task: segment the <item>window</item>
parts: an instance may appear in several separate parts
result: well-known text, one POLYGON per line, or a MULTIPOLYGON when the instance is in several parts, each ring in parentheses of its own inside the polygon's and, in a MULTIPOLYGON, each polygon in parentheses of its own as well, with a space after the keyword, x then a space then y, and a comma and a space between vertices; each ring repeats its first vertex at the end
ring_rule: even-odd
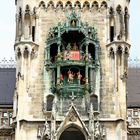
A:
POLYGON ((135 117, 139 115, 138 110, 134 110, 133 113, 134 118, 135 117))
POLYGON ((35 26, 32 26, 32 40, 34 43, 35 39, 35 26))
POLYGON ((12 112, 8 112, 4 111, 2 112, 1 110, 0 115, 0 126, 5 126, 3 127, 8 126, 10 126, 12 123, 12 112))

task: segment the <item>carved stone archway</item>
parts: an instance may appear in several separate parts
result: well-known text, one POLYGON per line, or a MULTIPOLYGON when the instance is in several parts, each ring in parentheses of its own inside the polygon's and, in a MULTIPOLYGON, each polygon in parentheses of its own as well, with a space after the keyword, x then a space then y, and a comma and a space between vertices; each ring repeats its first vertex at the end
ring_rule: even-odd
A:
POLYGON ((72 126, 64 130, 60 136, 59 140, 86 140, 86 139, 83 133, 81 133, 83 132, 78 129, 79 128, 73 127, 72 126))

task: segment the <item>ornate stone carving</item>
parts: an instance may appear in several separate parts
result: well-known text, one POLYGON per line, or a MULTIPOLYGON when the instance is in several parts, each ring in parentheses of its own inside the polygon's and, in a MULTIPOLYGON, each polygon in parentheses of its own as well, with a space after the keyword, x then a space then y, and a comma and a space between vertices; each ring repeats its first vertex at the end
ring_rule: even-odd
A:
POLYGON ((99 139, 104 140, 104 139, 106 135, 105 129, 103 125, 102 126, 98 120, 95 124, 95 128, 94 135, 96 139, 99 139))
POLYGON ((50 127, 47 121, 46 120, 45 124, 38 127, 38 132, 37 137, 41 139, 39 140, 41 140, 45 139, 50 140, 50 130, 51 132, 50 127))
POLYGON ((77 118, 76 115, 74 111, 71 111, 68 117, 69 117, 69 121, 74 122, 78 119, 77 118))

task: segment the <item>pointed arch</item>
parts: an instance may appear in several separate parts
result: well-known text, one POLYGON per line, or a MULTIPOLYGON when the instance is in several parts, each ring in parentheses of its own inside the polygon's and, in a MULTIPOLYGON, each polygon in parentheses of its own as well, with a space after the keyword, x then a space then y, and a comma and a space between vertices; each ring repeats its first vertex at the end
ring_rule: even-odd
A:
POLYGON ((19 60, 21 57, 21 51, 19 47, 18 46, 16 54, 19 60))
POLYGON ((90 8, 90 3, 87 1, 86 0, 83 4, 83 8, 90 8))
POLYGON ((92 104, 94 110, 98 110, 98 96, 94 94, 90 95, 90 104, 92 104))
POLYGON ((92 8, 96 10, 100 9, 99 8, 99 5, 97 1, 94 1, 92 4, 92 8))
POLYGON ((122 10, 122 9, 121 5, 118 5, 116 9, 117 13, 120 14, 121 14, 122 10))
POLYGON ((46 104, 47 102, 46 107, 47 112, 48 111, 52 111, 52 108, 54 99, 54 95, 51 94, 47 96, 46 99, 46 104))
POLYGON ((128 47, 125 47, 124 54, 124 72, 127 72, 128 67, 128 63, 129 51, 128 47))
POLYGON ((76 7, 80 9, 81 9, 81 3, 78 1, 77 0, 74 4, 75 9, 76 7))
POLYGON ((106 9, 107 9, 107 3, 104 1, 102 1, 101 6, 101 8, 106 9))
POLYGON ((25 39, 29 39, 29 37, 31 33, 31 27, 30 29, 31 24, 31 20, 30 9, 29 5, 26 5, 24 19, 24 37, 25 39))
POLYGON ((29 55, 29 51, 27 46, 26 46, 23 53, 24 58, 27 59, 29 55))
POLYGON ((84 134, 81 129, 79 129, 76 125, 72 125, 70 126, 64 130, 60 136, 59 140, 63 140, 68 139, 69 136, 69 139, 73 139, 74 140, 78 139, 82 140, 86 140, 86 138, 84 134))
POLYGON ((122 50, 123 50, 121 46, 118 46, 117 51, 117 56, 118 62, 118 66, 121 66, 122 64, 122 50))
POLYGON ((117 51, 117 64, 115 65, 117 65, 116 69, 117 75, 117 90, 119 87, 120 78, 122 74, 122 70, 123 66, 122 68, 123 62, 122 58, 123 52, 122 46, 118 46, 117 51))
POLYGON ((67 1, 65 5, 65 8, 72 9, 72 3, 69 1, 67 1))
POLYGON ((109 56, 113 59, 114 59, 114 55, 115 53, 113 48, 111 47, 109 51, 109 56))
POLYGON ((125 38, 127 41, 128 37, 128 30, 129 24, 128 26, 129 22, 129 18, 128 9, 126 6, 124 10, 125 11, 124 15, 124 19, 125 33, 125 38))
POLYGON ((111 6, 109 9, 109 15, 113 16, 114 12, 114 10, 111 6))
POLYGON ((116 17, 117 24, 116 28, 118 29, 116 29, 117 33, 117 39, 120 40, 121 40, 123 35, 125 34, 123 32, 124 28, 124 24, 122 12, 122 8, 121 5, 118 5, 116 9, 117 14, 116 17))
MULTIPOLYGON (((115 81, 115 71, 114 73, 115 69, 115 52, 113 48, 111 47, 109 50, 109 66, 110 70, 109 68, 110 73, 110 77, 112 81, 115 81)), ((111 82, 112 84, 112 90, 111 88, 112 92, 113 92, 113 91, 115 84, 114 86, 113 82, 111 82)), ((110 87, 111 87, 111 86, 110 85, 110 87)))
POLYGON ((28 15, 30 15, 30 8, 28 4, 25 6, 25 16, 28 15))
POLYGON ((110 6, 109 13, 109 29, 110 33, 109 31, 110 42, 114 41, 115 33, 115 22, 114 13, 114 9, 111 7, 110 6))
POLYGON ((62 1, 58 1, 56 5, 56 8, 59 9, 63 9, 63 2, 62 1))
POLYGON ((20 41, 22 34, 22 23, 23 25, 22 21, 22 17, 23 19, 22 14, 22 9, 23 8, 19 7, 18 20, 17 21, 16 34, 17 40, 20 41))
POLYGON ((39 7, 41 7, 45 8, 46 6, 45 2, 43 1, 42 0, 39 4, 39 7))
POLYGON ((53 9, 54 7, 54 2, 53 1, 49 1, 47 5, 47 8, 49 8, 53 9))
MULTIPOLYGON (((21 73, 21 64, 22 56, 21 49, 19 47, 16 49, 16 53, 17 59, 16 57, 17 69, 17 73, 21 73)), ((18 77, 19 77, 19 76, 18 75, 18 77)))

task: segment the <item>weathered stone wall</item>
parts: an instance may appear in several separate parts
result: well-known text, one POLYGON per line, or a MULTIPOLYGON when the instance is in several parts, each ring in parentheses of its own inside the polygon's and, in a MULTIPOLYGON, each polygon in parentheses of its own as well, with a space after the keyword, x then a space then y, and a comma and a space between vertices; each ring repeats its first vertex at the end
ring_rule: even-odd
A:
MULTIPOLYGON (((17 1, 17 16, 19 12, 19 6, 22 10, 22 34, 20 40, 16 40, 15 49, 16 50, 20 49, 21 53, 21 63, 17 65, 21 65, 20 77, 17 81, 18 105, 17 120, 16 139, 20 139, 22 137, 22 140, 27 139, 36 139, 37 129, 37 125, 31 127, 27 127, 28 123, 21 123, 21 120, 32 121, 42 121, 44 118, 43 112, 44 92, 44 74, 43 76, 44 68, 44 50, 46 45, 46 41, 50 28, 58 25, 58 22, 64 23, 66 19, 67 9, 70 11, 71 5, 74 6, 75 1, 72 1, 72 4, 68 4, 63 0, 61 4, 57 4, 57 1, 55 0, 53 5, 47 1, 41 2, 37 0, 33 1, 21 0, 23 1, 17 1), (35 41, 33 43, 29 33, 29 37, 27 40, 24 35, 31 27, 33 23, 32 20, 35 13, 36 19, 36 28, 35 41), (24 27, 24 16, 28 11, 31 19, 29 23, 28 29, 24 27), (33 48, 36 48, 36 57, 32 59, 31 54, 33 48), (26 48, 28 49, 30 57, 26 58, 24 54, 26 48), (29 5, 29 9, 25 9, 27 4, 29 5), (22 135, 22 136, 18 136, 18 133, 22 135), (36 7, 34 12, 33 9, 34 7, 36 7)), ((123 139, 122 140, 126 139, 126 126, 125 122, 126 118, 126 97, 125 82, 122 82, 118 76, 118 89, 114 92, 113 88, 110 88, 114 85, 110 82, 117 82, 110 79, 109 64, 108 49, 106 45, 109 43, 109 8, 112 6, 115 12, 115 17, 117 16, 116 12, 116 8, 119 3, 122 7, 122 11, 124 12, 124 7, 128 6, 128 2, 120 0, 113 1, 107 1, 107 7, 102 7, 102 1, 98 0, 98 7, 93 7, 92 1, 87 4, 83 3, 86 1, 80 1, 82 9, 80 10, 81 20, 83 23, 87 23, 91 26, 96 27, 100 45, 100 57, 101 71, 101 75, 100 100, 101 104, 100 109, 102 118, 115 121, 118 119, 124 120, 124 123, 118 123, 117 122, 115 126, 111 121, 109 124, 110 126, 107 125, 107 133, 112 134, 111 138, 109 134, 108 139, 112 140, 115 136, 117 140, 123 139), (123 131, 123 133, 117 131, 117 125, 119 125, 119 129, 123 131), (119 138, 115 135, 118 133, 121 134, 119 138)), ((120 23, 117 20, 115 21, 116 29, 115 35, 118 36, 120 23)), ((114 48, 117 48, 118 44, 114 42, 114 48)), ((50 92, 48 87, 46 94, 50 92)), ((17 26, 17 33, 19 29, 17 26)), ((121 40, 122 42, 125 40, 121 40)))

